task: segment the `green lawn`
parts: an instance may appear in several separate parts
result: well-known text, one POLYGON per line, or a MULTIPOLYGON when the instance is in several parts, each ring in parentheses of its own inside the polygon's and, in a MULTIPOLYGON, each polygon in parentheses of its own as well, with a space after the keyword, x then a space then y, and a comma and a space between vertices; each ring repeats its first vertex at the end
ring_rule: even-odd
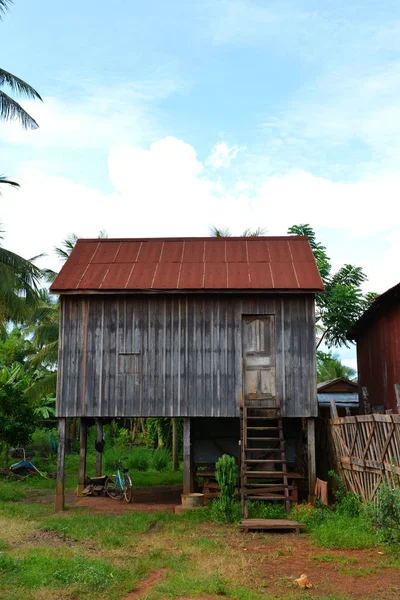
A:
MULTIPOLYGON (((377 547, 372 530, 363 518, 345 516, 329 511, 295 509, 294 514, 308 523, 307 532, 302 534, 243 534, 236 525, 219 525, 212 521, 213 513, 209 507, 176 515, 169 511, 147 512, 132 510, 103 514, 84 508, 73 507, 60 515, 54 515, 52 504, 42 502, 41 494, 51 493, 38 484, 39 478, 25 483, 0 481, 0 598, 10 600, 124 600, 128 594, 159 569, 164 570, 142 597, 147 600, 215 598, 225 597, 240 600, 307 600, 313 598, 320 600, 351 600, 355 585, 366 586, 365 600, 394 600, 400 596, 398 572, 400 556, 392 547, 377 547), (303 572, 308 574, 313 583, 313 589, 300 590, 294 580, 303 572), (384 570, 385 587, 378 575, 384 570)), ((271 506, 269 511, 273 517, 278 510, 271 506)), ((264 517, 269 515, 264 505, 264 517)), ((142 472, 143 482, 148 474, 142 472)))

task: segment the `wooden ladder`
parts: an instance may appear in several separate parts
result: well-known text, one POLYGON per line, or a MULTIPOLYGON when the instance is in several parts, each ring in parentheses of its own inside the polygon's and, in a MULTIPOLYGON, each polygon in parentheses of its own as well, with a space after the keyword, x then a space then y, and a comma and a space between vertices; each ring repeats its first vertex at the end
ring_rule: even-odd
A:
POLYGON ((240 470, 241 478, 241 493, 242 515, 244 519, 248 519, 248 500, 257 501, 261 500, 272 501, 283 501, 287 513, 290 514, 290 502, 285 449, 282 420, 280 416, 279 399, 274 397, 268 400, 246 400, 241 408, 241 466, 240 470))

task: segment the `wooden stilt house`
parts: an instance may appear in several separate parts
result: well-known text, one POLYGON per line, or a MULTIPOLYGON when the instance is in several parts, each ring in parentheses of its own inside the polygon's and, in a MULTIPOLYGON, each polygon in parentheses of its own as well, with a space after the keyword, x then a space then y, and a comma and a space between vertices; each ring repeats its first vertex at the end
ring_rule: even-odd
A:
POLYGON ((315 369, 314 297, 323 287, 307 237, 153 239, 80 239, 50 290, 61 295, 61 314, 57 408, 59 423, 59 447, 56 510, 64 507, 64 454, 66 418, 79 417, 81 424, 81 461, 79 489, 85 484, 86 434, 88 419, 97 419, 99 437, 104 419, 123 417, 184 417, 184 492, 193 491, 194 463, 206 462, 210 455, 231 448, 241 464, 241 490, 244 516, 250 498, 282 499, 287 505, 297 476, 307 478, 312 494, 315 478, 315 457, 314 420, 318 414, 315 369))

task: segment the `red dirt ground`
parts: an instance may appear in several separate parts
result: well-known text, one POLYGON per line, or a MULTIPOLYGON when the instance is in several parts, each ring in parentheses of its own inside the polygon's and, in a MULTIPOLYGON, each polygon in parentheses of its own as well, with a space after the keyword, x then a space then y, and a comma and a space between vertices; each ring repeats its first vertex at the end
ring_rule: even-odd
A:
MULTIPOLYGON (((244 555, 252 554, 254 580, 262 583, 266 596, 278 598, 286 597, 296 599, 304 597, 315 599, 322 597, 348 598, 354 600, 400 600, 400 569, 388 566, 391 554, 379 548, 360 550, 331 550, 316 546, 306 534, 275 534, 241 533, 237 532, 234 542, 244 555), (311 589, 301 590, 294 580, 304 573, 313 585, 311 589), (317 560, 322 556, 326 560, 317 560)), ((181 485, 140 488, 135 490, 134 503, 130 504, 105 497, 77 497, 71 493, 66 499, 68 504, 88 508, 105 513, 119 513, 131 510, 142 510, 148 512, 163 510, 173 510, 175 506, 180 504, 181 485)), ((166 570, 157 570, 128 596, 127 600, 134 600, 145 597, 147 591, 164 575, 166 570)), ((217 600, 216 598, 203 596, 199 598, 182 598, 178 600, 217 600)), ((226 530, 227 537, 232 535, 232 530, 226 530)), ((224 536, 222 527, 220 535, 224 536)))
POLYGON ((123 501, 110 499, 109 497, 100 497, 94 496, 78 497, 73 494, 66 495, 66 503, 81 507, 85 507, 105 513, 110 512, 114 513, 129 510, 139 510, 149 512, 164 510, 169 510, 173 511, 175 507, 181 503, 182 484, 167 486, 155 486, 144 488, 138 488, 134 489, 133 502, 129 504, 123 501))

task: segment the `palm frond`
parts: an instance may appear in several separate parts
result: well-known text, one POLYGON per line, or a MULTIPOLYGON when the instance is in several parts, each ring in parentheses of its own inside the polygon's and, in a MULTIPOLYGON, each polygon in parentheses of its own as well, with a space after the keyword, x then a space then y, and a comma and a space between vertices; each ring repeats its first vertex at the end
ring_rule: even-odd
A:
POLYGON ((261 227, 258 227, 254 230, 250 230, 252 229, 248 228, 242 233, 242 237, 259 237, 265 235, 266 231, 266 229, 261 227))
POLYGON ((65 262, 68 258, 75 246, 78 239, 78 237, 75 233, 71 233, 67 238, 62 241, 62 247, 55 247, 54 250, 58 257, 65 262))
POLYGON ((44 397, 55 394, 56 390, 57 382, 57 372, 55 371, 50 373, 44 377, 36 381, 25 391, 25 395, 31 400, 39 400, 44 397))
POLYGON ((6 84, 12 91, 19 95, 34 99, 42 100, 42 99, 38 92, 31 86, 23 80, 7 71, 1 68, 0 69, 0 85, 6 84))
POLYGON ((223 228, 219 228, 215 226, 211 226, 209 229, 209 235, 212 237, 231 237, 231 235, 232 235, 228 227, 223 228))
MULTIPOLYGON (((35 129, 39 127, 37 123, 22 107, 19 103, 14 100, 4 92, 0 89, 0 117, 7 121, 10 120, 19 120, 22 125, 25 129, 35 129)), ((0 82, 1 85, 1 79, 0 82)))
POLYGON ((34 354, 29 362, 29 365, 36 367, 44 365, 56 365, 58 358, 58 339, 56 341, 49 343, 34 354))
POLYGON ((13 2, 13 0, 0 0, 0 20, 2 20, 3 16, 7 11, 9 7, 13 2))
MULTIPOLYGON (((0 184, 6 184, 15 187, 20 187, 20 185, 18 183, 8 179, 6 176, 2 175, 0 175, 0 184)), ((0 193, 1 195, 1 191, 0 193)))

